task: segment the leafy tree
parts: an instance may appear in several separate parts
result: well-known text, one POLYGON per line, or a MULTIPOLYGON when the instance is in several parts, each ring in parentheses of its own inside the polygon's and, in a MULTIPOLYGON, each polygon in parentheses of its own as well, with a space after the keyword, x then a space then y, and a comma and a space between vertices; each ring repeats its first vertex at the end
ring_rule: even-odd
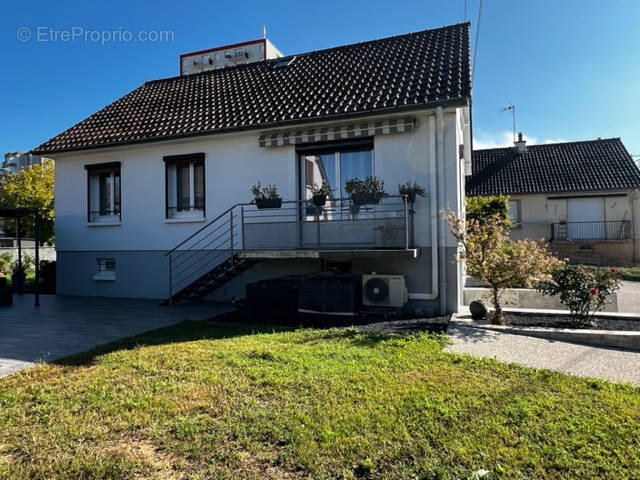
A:
POLYGON ((488 284, 491 289, 494 310, 491 317, 494 323, 505 323, 500 298, 505 288, 532 287, 544 281, 548 281, 552 272, 564 263, 550 254, 543 243, 530 240, 513 241, 508 236, 510 221, 497 213, 479 220, 475 219, 462 220, 450 212, 445 214, 452 233, 462 247, 457 261, 465 262, 468 274, 488 284))
MULTIPOLYGON (((40 240, 44 243, 52 243, 54 239, 54 221, 55 217, 54 208, 54 161, 47 160, 40 164, 11 175, 4 181, 0 194, 0 208, 30 208, 39 209, 41 218, 40 231, 40 240)), ((33 238, 35 232, 34 217, 30 215, 21 219, 21 236, 33 238)), ((16 221, 8 218, 5 222, 5 232, 12 236, 16 236, 16 221)))
POLYGON ((466 197, 466 218, 469 220, 475 219, 481 222, 485 219, 498 215, 504 219, 509 219, 509 196, 488 196, 486 197, 480 196, 474 197, 466 197))

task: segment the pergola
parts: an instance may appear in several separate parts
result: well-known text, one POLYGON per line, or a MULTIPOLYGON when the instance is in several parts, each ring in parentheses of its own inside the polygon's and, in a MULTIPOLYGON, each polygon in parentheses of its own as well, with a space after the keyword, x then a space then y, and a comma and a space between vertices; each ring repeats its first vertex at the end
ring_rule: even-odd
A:
MULTIPOLYGON (((40 214, 37 209, 21 208, 0 208, 0 218, 11 218, 16 219, 16 228, 18 252, 18 268, 22 270, 22 259, 21 230, 20 226, 22 217, 23 218, 33 214, 35 221, 34 235, 35 247, 35 306, 40 306, 39 291, 40 270, 39 259, 39 248, 40 244, 39 240, 40 228, 40 214)), ((18 294, 23 294, 23 286, 21 283, 18 294)))

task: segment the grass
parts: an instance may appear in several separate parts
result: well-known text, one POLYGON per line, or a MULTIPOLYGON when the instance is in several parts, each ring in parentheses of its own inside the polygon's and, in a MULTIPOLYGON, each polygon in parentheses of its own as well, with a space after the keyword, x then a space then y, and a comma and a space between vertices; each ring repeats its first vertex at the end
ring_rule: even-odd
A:
POLYGON ((422 335, 403 337, 360 333, 350 330, 273 331, 269 328, 199 322, 187 322, 71 358, 56 365, 44 365, 0 380, 0 478, 23 479, 153 479, 467 479, 483 468, 491 472, 486 479, 640 478, 640 389, 446 353, 442 349, 445 338, 422 335))

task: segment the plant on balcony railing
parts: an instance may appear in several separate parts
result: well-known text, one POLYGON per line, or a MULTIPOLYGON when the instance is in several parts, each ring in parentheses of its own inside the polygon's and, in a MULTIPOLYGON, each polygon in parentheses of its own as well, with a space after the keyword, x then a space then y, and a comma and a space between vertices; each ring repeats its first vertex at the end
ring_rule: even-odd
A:
POLYGON ((317 186, 315 183, 311 188, 312 201, 313 205, 317 207, 321 207, 325 205, 327 199, 331 194, 334 189, 332 189, 327 181, 323 181, 321 186, 317 186))
POLYGON ((400 195, 405 195, 409 204, 414 204, 417 196, 426 197, 426 190, 415 182, 408 181, 407 183, 398 185, 398 190, 400 195))
POLYGON ((276 185, 269 185, 265 187, 261 187, 261 182, 259 182, 251 187, 251 191, 254 196, 254 202, 258 209, 279 208, 282 206, 282 198, 279 194, 276 185))
POLYGON ((380 202, 380 200, 388 195, 384 189, 384 180, 383 180, 376 176, 367 176, 364 181, 357 178, 346 180, 345 189, 350 198, 351 202, 356 205, 376 204, 380 202))

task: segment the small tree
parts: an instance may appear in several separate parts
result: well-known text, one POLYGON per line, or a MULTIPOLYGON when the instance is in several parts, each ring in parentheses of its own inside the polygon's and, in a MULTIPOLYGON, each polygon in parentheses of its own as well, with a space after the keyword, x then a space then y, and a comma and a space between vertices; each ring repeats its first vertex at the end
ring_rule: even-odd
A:
POLYGON ((550 281, 540 284, 538 289, 544 293, 554 296, 559 296, 561 303, 568 308, 578 324, 585 326, 592 326, 595 313, 603 308, 607 297, 620 288, 620 283, 617 277, 616 269, 599 269, 585 268, 580 266, 567 264, 553 271, 550 281))
MULTIPOLYGON (((4 181, 0 194, 0 206, 4 208, 29 208, 38 209, 41 217, 40 234, 40 240, 44 243, 52 243, 54 239, 54 222, 55 218, 54 205, 54 161, 47 160, 40 164, 11 175, 4 181)), ((33 238, 35 233, 34 216, 28 216, 21 219, 21 236, 33 238)), ((8 218, 5 222, 5 232, 13 236, 17 235, 16 226, 16 221, 8 218)))
POLYGON ((509 219, 509 196, 489 196, 485 197, 481 196, 475 197, 466 197, 466 216, 467 220, 472 220, 474 219, 482 222, 485 218, 489 218, 498 215, 504 219, 509 219))
POLYGON ((564 263, 549 253, 543 243, 530 240, 514 241, 508 238, 509 220, 497 213, 480 220, 472 219, 465 221, 448 212, 446 218, 452 233, 462 247, 457 260, 465 263, 469 274, 488 284, 491 290, 493 308, 492 321, 501 324, 505 322, 500 301, 502 293, 506 288, 531 287, 548 279, 552 271, 564 263))

